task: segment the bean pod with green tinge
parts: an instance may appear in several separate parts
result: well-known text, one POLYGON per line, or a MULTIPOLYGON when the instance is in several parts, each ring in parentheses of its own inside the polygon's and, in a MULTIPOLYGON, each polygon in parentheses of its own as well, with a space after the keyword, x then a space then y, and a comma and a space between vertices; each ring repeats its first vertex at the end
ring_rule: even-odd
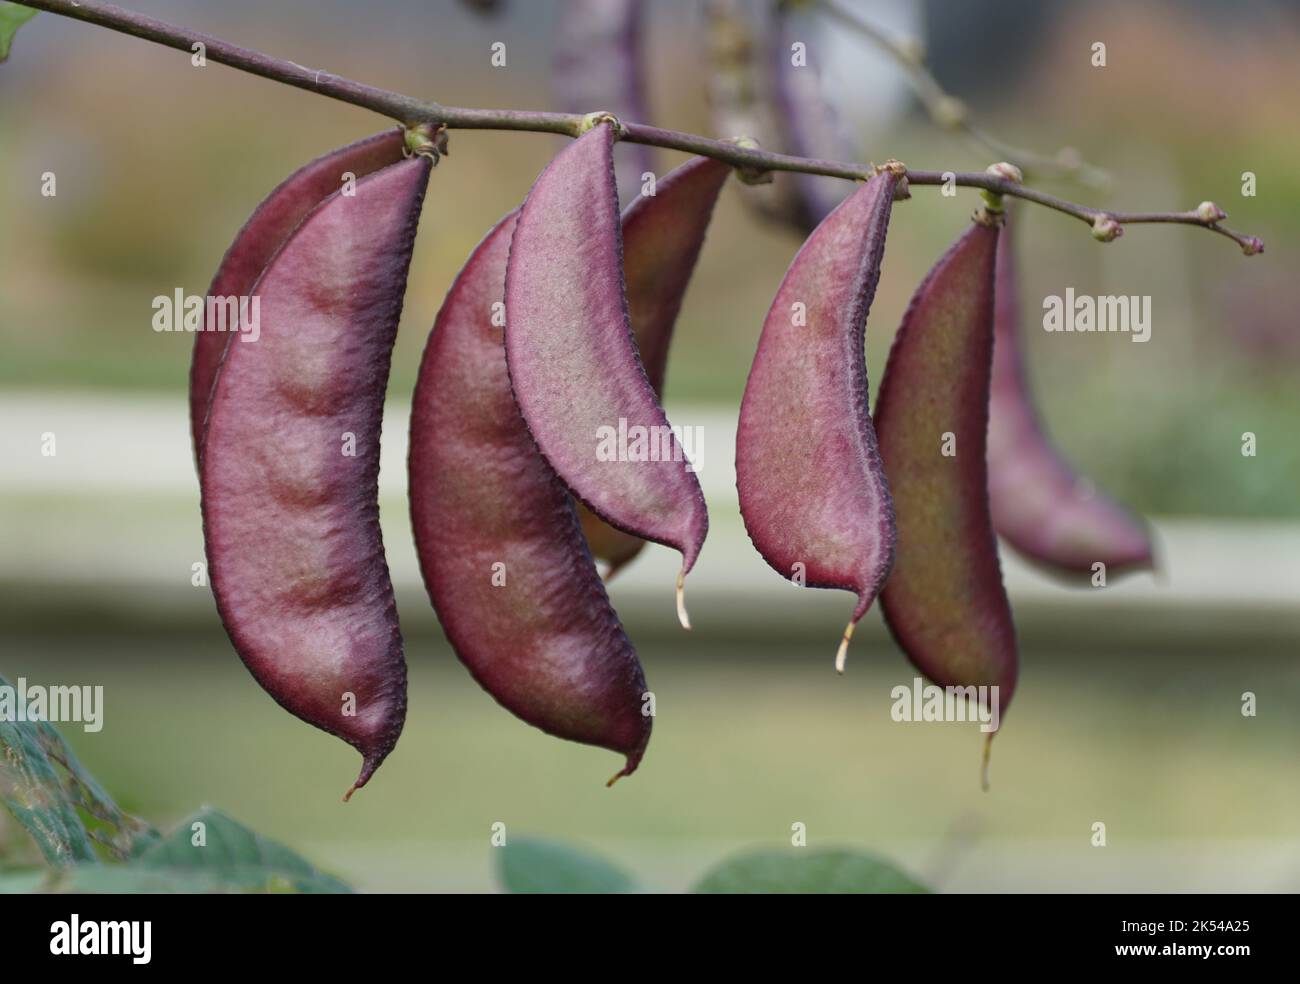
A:
POLYGON ((986 449, 993 342, 994 278, 998 228, 976 224, 938 261, 913 296, 892 347, 877 399, 875 418, 880 450, 894 499, 898 535, 895 565, 881 596, 883 615, 898 643, 918 669, 939 686, 996 686, 999 717, 1009 704, 1017 681, 1018 657, 1012 614, 1003 585, 989 506, 986 449))
POLYGON ((599 123, 562 150, 538 178, 520 212, 512 242, 505 282, 505 347, 512 388, 522 414, 539 449, 572 492, 599 517, 619 530, 679 549, 684 559, 677 586, 678 618, 688 627, 682 596, 684 578, 695 563, 708 528, 707 511, 699 483, 641 365, 631 331, 623 278, 621 229, 612 163, 613 123, 599 123))
POLYGON ((414 535, 425 585, 452 647, 482 687, 516 716, 558 737, 609 748, 627 757, 621 776, 635 771, 650 737, 652 719, 641 711, 647 687, 637 657, 613 610, 583 539, 569 493, 537 450, 511 394, 501 326, 493 323, 494 306, 501 303, 506 265, 518 213, 511 213, 486 236, 456 279, 437 318, 422 361, 412 407, 409 476, 414 535))
POLYGON ((406 673, 396 609, 379 526, 377 495, 380 427, 386 384, 418 219, 431 164, 419 156, 376 171, 358 181, 353 198, 335 192, 303 219, 250 289, 261 298, 258 340, 229 343, 214 384, 203 437, 200 472, 205 539, 211 583, 223 623, 241 657, 261 685, 288 711, 357 747, 365 761, 353 789, 364 785, 398 741, 406 710, 406 673))
POLYGON ((782 576, 804 580, 805 586, 850 589, 859 600, 844 634, 835 663, 841 671, 854 626, 870 606, 893 564, 895 534, 893 508, 868 407, 868 386, 864 356, 866 320, 879 276, 896 181, 887 171, 868 181, 819 225, 795 257, 777 293, 766 319, 741 406, 735 461, 740 507, 749 536, 766 561, 782 576))

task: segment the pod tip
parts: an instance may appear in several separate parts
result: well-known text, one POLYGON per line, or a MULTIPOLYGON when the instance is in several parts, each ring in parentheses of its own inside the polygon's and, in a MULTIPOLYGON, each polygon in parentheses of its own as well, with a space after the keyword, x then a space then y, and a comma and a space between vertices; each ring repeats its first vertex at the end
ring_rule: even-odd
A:
POLYGON ((688 631, 692 629, 684 601, 684 587, 686 570, 684 566, 678 575, 676 585, 676 603, 677 615, 682 628, 688 631))
POLYGON ((857 622, 851 620, 846 627, 837 651, 835 661, 835 668, 838 673, 843 674, 844 672, 848 647, 852 637, 857 622))
POLYGON ((990 789, 989 776, 989 769, 991 753, 991 744, 996 732, 989 732, 986 736, 986 740, 984 744, 981 765, 981 787, 982 791, 986 792, 990 789))
POLYGON ((618 780, 624 776, 630 775, 638 768, 644 749, 643 745, 640 750, 628 754, 623 768, 612 776, 606 783, 606 788, 612 787, 618 780))
POLYGON ((343 802, 348 802, 356 791, 366 785, 386 756, 387 750, 377 755, 371 753, 363 753, 364 760, 361 772, 343 797, 343 802))

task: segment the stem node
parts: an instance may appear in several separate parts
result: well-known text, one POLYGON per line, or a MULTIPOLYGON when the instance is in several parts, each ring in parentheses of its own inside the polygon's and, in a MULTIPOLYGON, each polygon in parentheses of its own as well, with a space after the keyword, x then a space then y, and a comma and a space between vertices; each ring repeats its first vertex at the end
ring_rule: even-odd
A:
POLYGON ((574 137, 581 136, 597 126, 603 124, 609 124, 613 129, 616 141, 626 135, 626 129, 617 117, 613 113, 606 111, 596 111, 583 116, 578 123, 574 137))

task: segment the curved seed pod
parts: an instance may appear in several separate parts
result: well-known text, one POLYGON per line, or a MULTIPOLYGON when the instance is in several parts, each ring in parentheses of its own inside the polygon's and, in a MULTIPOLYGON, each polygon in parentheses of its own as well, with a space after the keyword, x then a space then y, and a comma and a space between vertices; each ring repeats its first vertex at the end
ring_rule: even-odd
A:
POLYGON ((481 686, 513 714, 555 736, 612 749, 628 757, 620 776, 635 771, 649 740, 652 721, 640 708, 646 686, 635 652, 613 611, 583 540, 568 492, 538 452, 511 395, 501 329, 492 324, 493 305, 499 303, 517 213, 512 213, 488 234, 457 277, 438 316, 423 357, 412 407, 409 477, 413 530, 425 584, 450 644, 481 686))
MULTIPOLYGON (((277 250, 312 209, 331 194, 340 190, 344 174, 351 172, 357 179, 403 159, 404 139, 401 129, 392 129, 341 148, 302 167, 273 190, 248 219, 225 254, 206 294, 211 298, 238 298, 251 296, 253 284, 277 250)), ((196 460, 200 457, 203 428, 214 381, 231 332, 207 322, 206 310, 203 330, 196 333, 190 376, 190 412, 192 437, 196 460)), ((235 325, 233 317, 227 329, 235 325)))
POLYGON ((396 743, 406 712, 406 674, 397 615, 378 522, 377 487, 382 406, 416 227, 431 163, 414 156, 358 181, 355 198, 333 194, 302 222, 253 287, 261 300, 260 337, 230 344, 216 380, 206 424, 200 473, 205 540, 211 581, 222 620, 236 649, 259 683, 289 712, 357 747, 365 761, 352 790, 364 785, 396 743))
POLYGON ((835 665, 841 672, 854 626, 869 607, 890 570, 894 551, 894 515, 869 413, 864 348, 866 319, 878 280, 896 179, 887 171, 872 178, 821 223, 794 258, 767 316, 741 406, 736 461, 740 508, 750 538, 765 560, 784 577, 803 575, 807 586, 850 589, 859 600, 839 647, 835 665))
POLYGON ((1023 556, 1059 572, 1088 575, 1097 561, 1105 564, 1108 574, 1153 567, 1153 547, 1145 525, 1079 475, 1051 444, 1036 412, 1024 366, 1020 334, 1016 264, 1009 227, 1003 227, 997 253, 997 283, 988 454, 990 504, 995 530, 1023 556))
MULTIPOLYGON (((657 181, 654 195, 638 197, 623 215, 623 265, 631 327, 643 368, 656 396, 662 399, 668 354, 678 313, 700 252, 717 198, 731 170, 729 166, 708 158, 695 157, 657 181)), ((608 564, 606 580, 637 556, 646 541, 610 526, 579 503, 578 512, 591 553, 608 564)))
MULTIPOLYGON (((602 109, 625 121, 648 122, 642 36, 644 13, 642 0, 562 0, 558 14, 556 46, 553 61, 553 86, 561 111, 583 114, 602 109)), ((653 147, 627 143, 619 150, 624 159, 617 170, 620 200, 630 203, 638 196, 644 172, 654 173, 653 147)))
POLYGON ((998 229, 976 224, 938 261, 914 294, 892 347, 877 399, 875 418, 880 450, 894 497, 898 534, 896 565, 881 595, 883 614, 896 640, 919 670, 939 686, 997 686, 995 711, 1005 712, 1016 686, 1018 657, 1010 606, 1003 588, 996 541, 989 516, 986 444, 993 335, 994 268, 998 229))
POLYGON ((566 147, 539 176, 521 210, 512 241, 505 283, 507 363, 515 398, 539 449, 571 491, 601 518, 621 530, 681 550, 684 559, 677 586, 679 619, 689 628, 682 599, 684 578, 694 564, 707 531, 707 513, 701 489, 636 354, 623 284, 621 231, 612 166, 613 126, 601 122, 566 147))

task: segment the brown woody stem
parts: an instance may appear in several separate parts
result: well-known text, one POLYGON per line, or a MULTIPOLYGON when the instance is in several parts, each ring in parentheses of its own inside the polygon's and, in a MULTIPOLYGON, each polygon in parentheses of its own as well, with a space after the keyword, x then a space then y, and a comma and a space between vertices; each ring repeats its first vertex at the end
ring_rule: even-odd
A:
MULTIPOLYGON (((408 126, 430 123, 450 128, 531 131, 577 136, 583 124, 584 115, 533 111, 476 109, 446 106, 360 83, 272 56, 96 0, 25 0, 24 6, 79 20, 190 53, 196 44, 203 44, 206 59, 377 112, 408 126)), ((874 165, 818 160, 767 152, 726 141, 621 120, 624 140, 710 157, 749 171, 794 171, 863 181, 875 173, 874 165)), ((1174 223, 1201 226, 1232 239, 1249 255, 1263 250, 1262 241, 1208 221, 1195 211, 1167 213, 1106 211, 1074 203, 987 173, 927 171, 907 169, 906 176, 911 185, 940 185, 948 182, 1017 197, 1060 211, 1093 225, 1098 216, 1108 216, 1120 224, 1174 223)))

